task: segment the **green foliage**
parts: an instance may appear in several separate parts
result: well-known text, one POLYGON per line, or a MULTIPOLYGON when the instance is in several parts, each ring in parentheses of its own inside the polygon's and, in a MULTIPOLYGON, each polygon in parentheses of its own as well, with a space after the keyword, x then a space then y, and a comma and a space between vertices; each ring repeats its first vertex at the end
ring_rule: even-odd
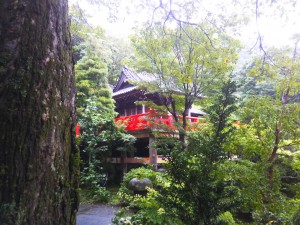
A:
POLYGON ((162 173, 153 171, 153 170, 141 167, 136 169, 133 169, 126 174, 119 190, 118 194, 122 202, 129 204, 129 206, 135 210, 134 214, 124 210, 118 213, 116 218, 114 220, 114 224, 132 224, 155 225, 162 225, 166 224, 175 225, 179 225, 183 224, 178 218, 170 215, 165 209, 163 205, 164 197, 159 190, 163 189, 169 186, 170 184, 166 176, 162 173), (151 180, 154 188, 147 188, 147 196, 136 195, 130 190, 127 188, 129 181, 134 178, 142 179, 147 178, 151 180))
POLYGON ((93 100, 93 107, 97 107, 99 114, 111 114, 109 115, 112 119, 114 115, 114 102, 112 98, 112 94, 107 82, 107 68, 105 63, 101 62, 99 58, 95 57, 86 56, 79 60, 75 67, 76 82, 77 88, 77 96, 76 103, 79 117, 93 100))
POLYGON ((194 136, 188 139, 189 143, 193 142, 198 144, 198 146, 191 144, 185 151, 173 149, 171 156, 171 162, 168 168, 168 173, 170 177, 171 185, 162 191, 162 195, 165 196, 165 206, 166 210, 178 216, 186 224, 219 224, 217 219, 219 215, 227 211, 235 213, 243 209, 244 213, 251 211, 260 201, 260 195, 252 191, 251 187, 255 186, 258 182, 246 176, 253 175, 253 170, 247 168, 242 164, 236 162, 218 161, 211 163, 211 158, 204 147, 199 145, 203 140, 200 136, 194 136), (246 182, 240 178, 245 176, 246 182), (248 187, 249 182, 252 186, 248 187), (255 198, 252 198, 254 194, 255 198))
POLYGON ((216 95, 214 103, 208 107, 211 118, 211 123, 206 125, 201 132, 197 131, 189 133, 187 140, 188 145, 184 146, 185 144, 181 142, 176 142, 171 146, 169 163, 167 167, 167 174, 171 184, 160 191, 164 197, 164 207, 170 214, 180 218, 184 224, 218 224, 217 220, 218 216, 227 211, 233 212, 241 203, 241 197, 242 187, 238 186, 237 181, 231 180, 231 176, 223 173, 221 167, 226 162, 226 153, 225 144, 233 130, 231 127, 230 116, 236 107, 234 105, 235 99, 232 95, 235 90, 234 82, 228 81, 223 87, 220 94, 216 95))
POLYGON ((135 142, 135 138, 127 133, 122 126, 117 126, 114 122, 114 118, 115 114, 114 109, 114 103, 111 91, 107 83, 107 71, 106 64, 101 62, 99 58, 86 55, 79 61, 75 67, 76 73, 76 80, 78 89, 76 102, 77 106, 78 123, 81 125, 81 132, 79 144, 81 151, 81 157, 83 161, 82 167, 83 171, 81 178, 85 186, 90 189, 92 199, 101 198, 107 201, 108 195, 102 185, 101 178, 104 174, 106 176, 108 164, 106 158, 111 155, 113 151, 129 151, 133 150, 133 143, 135 142))
POLYGON ((217 217, 217 224, 222 225, 235 225, 236 223, 231 213, 227 211, 221 214, 217 217))
POLYGON ((210 152, 213 161, 221 157, 225 157, 224 153, 227 153, 221 149, 225 146, 221 146, 228 141, 231 133, 234 131, 234 127, 232 123, 233 122, 232 117, 232 113, 234 113, 237 108, 235 104, 237 98, 233 95, 236 91, 236 82, 228 80, 226 83, 224 83, 220 91, 220 94, 216 94, 211 100, 213 103, 205 110, 209 116, 209 122, 210 122, 208 126, 207 133, 203 135, 203 137, 207 136, 208 142, 211 147, 210 152))
POLYGON ((129 225, 133 225, 133 221, 132 223, 131 218, 132 212, 131 214, 128 208, 129 207, 124 207, 119 210, 119 211, 114 214, 116 215, 112 220, 112 224, 117 225, 125 225, 125 224, 129 225))
POLYGON ((103 168, 96 168, 96 166, 100 164, 96 162, 92 162, 86 167, 85 167, 81 173, 81 186, 88 190, 88 191, 85 197, 94 201, 96 201, 107 202, 109 197, 110 197, 110 192, 104 187, 102 186, 106 183, 107 179, 107 175, 104 170, 103 168))
MULTIPOLYGON (((136 68, 153 73, 156 76, 154 80, 138 84, 141 88, 145 88, 149 92, 154 92, 159 94, 166 99, 162 103, 164 111, 172 114, 179 132, 179 137, 183 142, 187 123, 186 117, 188 111, 201 95, 210 95, 213 90, 224 81, 231 72, 237 59, 237 55, 238 43, 229 37, 223 34, 219 34, 215 29, 205 24, 194 26, 183 25, 179 23, 172 29, 162 25, 157 25, 140 31, 132 39, 133 45, 135 50, 136 60, 131 60, 131 65, 136 68), (198 28, 203 26, 210 35, 211 39, 198 28)), ((154 109, 162 111, 161 105, 154 107, 154 109)))
POLYGON ((253 65, 249 65, 251 66, 247 66, 246 71, 241 71, 236 75, 236 79, 239 85, 238 91, 240 96, 240 102, 241 106, 249 101, 251 98, 261 96, 267 96, 275 98, 276 92, 274 85, 274 80, 270 79, 263 80, 259 77, 257 76, 253 77, 248 75, 247 72, 253 65))
POLYGON ((260 209, 251 213, 256 224, 266 224, 270 223, 279 224, 293 224, 293 216, 295 217, 299 208, 299 193, 295 187, 299 185, 299 177, 298 156, 300 147, 299 142, 299 126, 300 120, 299 116, 300 110, 297 100, 297 96, 299 91, 299 60, 296 56, 296 51, 292 58, 290 51, 271 49, 267 58, 265 54, 264 56, 255 59, 251 69, 248 71, 248 75, 258 80, 269 84, 273 86, 274 94, 267 96, 260 95, 251 97, 245 102, 244 107, 240 109, 240 116, 247 123, 238 128, 231 142, 228 146, 233 153, 244 159, 250 160, 255 163, 256 172, 256 176, 261 177, 256 189, 261 191, 262 203, 260 209))
POLYGON ((216 172, 219 176, 227 185, 226 189, 230 190, 234 190, 235 194, 232 199, 224 198, 221 202, 235 201, 239 204, 229 210, 233 213, 241 212, 244 213, 251 213, 262 209, 262 199, 263 197, 261 191, 258 187, 264 188, 264 176, 260 174, 260 170, 259 166, 254 163, 247 160, 236 160, 234 161, 226 160, 217 168, 216 172))
POLYGON ((100 44, 105 37, 104 35, 104 31, 101 27, 97 26, 93 26, 88 23, 89 14, 85 11, 77 4, 71 4, 69 10, 69 18, 71 22, 71 27, 70 27, 73 52, 75 63, 82 58, 82 52, 85 48, 90 53, 98 55, 102 55, 104 48, 100 44))
POLYGON ((290 224, 293 214, 300 206, 292 202, 299 200, 298 190, 295 187, 299 185, 299 168, 297 168, 298 160, 297 156, 299 151, 298 136, 298 129, 294 123, 298 124, 298 115, 299 111, 294 109, 295 105, 283 105, 274 99, 266 98, 256 98, 246 104, 243 110, 247 118, 251 118, 250 122, 238 128, 236 133, 230 144, 230 149, 236 154, 245 159, 250 160, 255 163, 257 177, 261 177, 257 187, 253 187, 253 190, 260 190, 262 202, 260 210, 253 212, 253 219, 258 223, 264 224, 272 221, 277 224, 290 224), (276 132, 276 124, 280 124, 281 133, 278 143, 278 148, 276 151, 276 157, 272 167, 273 168, 272 179, 270 179, 269 173, 271 164, 270 157, 274 151, 276 132), (291 112, 282 114, 284 109, 291 112), (295 110, 289 110, 290 107, 295 110))
MULTIPOLYGON (((76 101, 78 122, 81 127, 81 132, 78 143, 81 151, 82 165, 81 184, 90 191, 89 197, 94 200, 98 199, 107 200, 109 195, 103 186, 107 183, 102 181, 104 176, 107 180, 107 173, 109 165, 107 158, 112 155, 113 151, 129 151, 133 150, 133 145, 135 138, 127 133, 122 126, 117 126, 114 122, 115 113, 114 108, 114 101, 112 98, 112 92, 108 84, 108 73, 107 60, 104 58, 107 54, 107 47, 102 47, 102 37, 96 31, 94 32, 89 28, 90 33, 83 37, 80 43, 76 43, 81 55, 75 66, 75 75, 77 87, 77 96, 76 101)), ((78 29, 83 32, 88 28, 81 24, 78 29)))
POLYGON ((109 197, 109 193, 104 186, 106 183, 108 178, 107 172, 105 167, 106 165, 105 158, 109 155, 111 150, 104 144, 103 139, 99 134, 101 134, 100 125, 107 123, 113 123, 112 119, 105 119, 104 116, 102 118, 93 102, 91 101, 89 106, 81 116, 79 122, 81 126, 81 133, 79 139, 79 147, 81 150, 82 167, 81 178, 81 186, 88 191, 85 197, 93 201, 107 201, 109 197))
MULTIPOLYGON (((171 184, 159 192, 164 196, 163 207, 170 215, 178 216, 186 224, 233 224, 245 222, 255 224, 266 224, 272 222, 278 224, 289 224, 298 209, 297 203, 282 193, 283 189, 280 179, 282 171, 286 174, 294 172, 289 161, 293 155, 297 159, 297 154, 290 154, 289 158, 280 157, 286 164, 284 171, 278 169, 274 171, 274 179, 271 184, 267 178, 269 165, 268 161, 270 152, 266 152, 251 124, 241 126, 237 129, 233 128, 230 116, 236 108, 234 105, 235 99, 232 95, 235 89, 231 82, 227 82, 221 93, 214 98, 214 104, 208 107, 211 123, 204 126, 200 132, 193 132, 188 135, 187 146, 179 142, 175 142, 171 145, 159 145, 163 148, 169 148, 170 159, 167 169, 167 173, 171 184), (241 155, 245 159, 229 160, 231 153, 241 155), (234 148, 236 142, 240 143, 239 148, 234 148), (252 136, 244 132, 248 130, 252 136)), ((250 114, 254 117, 261 117, 269 121, 274 118, 272 110, 269 114, 265 113, 273 106, 260 103, 261 107, 256 106, 257 114, 250 114)), ((298 192, 293 189, 294 185, 284 185, 285 190, 291 195, 296 196, 298 192)), ((259 128, 269 129, 266 122, 264 127, 260 122, 259 128)), ((269 138, 272 134, 266 131, 264 138, 269 138)))
POLYGON ((134 178, 140 179, 147 178, 152 182, 154 189, 156 189, 164 185, 167 185, 167 180, 164 175, 164 174, 157 172, 156 172, 149 168, 139 167, 140 168, 130 170, 125 176, 121 184, 118 194, 119 197, 121 202, 125 204, 134 204, 134 200, 135 198, 134 194, 132 190, 128 189, 128 183, 134 178))
POLYGON ((118 79, 123 65, 126 65, 126 61, 130 58, 133 53, 131 52, 133 51, 131 47, 129 42, 123 39, 113 38, 115 37, 108 37, 106 41, 107 46, 109 50, 109 55, 110 56, 106 57, 109 76, 108 79, 109 84, 114 85, 115 85, 118 79))
POLYGON ((86 11, 85 11, 81 8, 80 8, 78 4, 72 4, 69 9, 69 16, 71 23, 71 31, 72 39, 74 43, 72 44, 79 44, 81 40, 82 41, 88 38, 89 35, 94 34, 99 38, 103 38, 104 36, 103 32, 104 33, 103 29, 98 26, 99 27, 94 27, 90 25, 87 21, 89 17, 89 16, 86 11))
POLYGON ((244 157, 251 157, 258 153, 266 162, 274 146, 274 136, 276 128, 276 124, 280 123, 280 126, 282 130, 280 140, 279 148, 283 148, 286 146, 298 146, 299 129, 297 125, 299 121, 298 113, 300 108, 298 104, 291 104, 283 105, 279 102, 269 97, 258 98, 258 97, 250 100, 240 111, 241 116, 246 119, 252 119, 246 126, 242 126, 239 130, 239 135, 234 142, 239 142, 240 147, 239 148, 244 150, 243 153, 244 157))
POLYGON ((163 196, 153 189, 150 188, 146 197, 137 196, 135 200, 135 205, 140 208, 133 214, 125 210, 118 213, 116 217, 113 221, 115 225, 125 224, 129 224, 162 225, 168 224, 171 225, 184 225, 177 217, 172 216, 167 212, 166 212, 161 203, 163 196))
MULTIPOLYGON (((79 146, 81 150, 81 157, 83 161, 81 177, 82 183, 85 187, 90 189, 93 194, 103 190, 99 187, 105 185, 106 182, 103 182, 103 178, 107 179, 107 170, 109 166, 107 159, 114 151, 133 151, 134 149, 133 145, 135 141, 134 137, 126 132, 122 126, 117 126, 111 116, 105 117, 107 114, 101 115, 98 110, 99 107, 93 106, 93 102, 90 102, 90 106, 84 112, 79 120, 81 127, 80 142, 79 146)), ((108 197, 104 191, 104 198, 108 197)), ((93 195, 101 195, 101 193, 93 195)))
POLYGON ((109 50, 107 46, 103 44, 104 35, 101 29, 95 29, 86 23, 84 11, 77 6, 71 8, 72 29, 73 45, 77 52, 77 56, 75 68, 75 74, 77 89, 77 95, 76 102, 78 123, 81 127, 81 134, 78 143, 81 151, 82 165, 82 171, 81 179, 83 185, 90 189, 92 198, 105 198, 107 199, 107 194, 102 186, 101 177, 106 176, 108 164, 106 158, 111 155, 113 151, 119 150, 124 151, 133 149, 133 145, 135 138, 125 132, 122 126, 117 127, 114 122, 115 113, 114 110, 114 101, 112 98, 112 92, 108 84, 108 72, 109 50))
POLYGON ((300 209, 298 209, 295 214, 294 214, 292 223, 295 224, 299 224, 300 222, 300 209))
MULTIPOLYGON (((126 58, 130 57, 132 51, 128 43, 123 39, 113 37, 109 37, 104 35, 104 30, 100 27, 91 25, 87 20, 91 17, 77 4, 71 4, 69 12, 69 17, 71 21, 71 35, 73 48, 73 52, 74 58, 76 63, 85 56, 89 59, 95 59, 102 69, 101 73, 107 74, 106 78, 110 85, 114 85, 116 82, 121 70, 123 63, 126 58)), ((94 66, 91 67, 95 68, 94 66)))
MULTIPOLYGON (((232 125, 232 115, 235 109, 232 96, 233 84, 228 82, 222 93, 218 94, 220 84, 224 81, 231 72, 237 59, 237 43, 206 24, 193 27, 175 20, 173 13, 168 18, 179 25, 171 29, 165 26, 169 21, 165 20, 164 26, 157 25, 136 34, 132 39, 135 49, 135 57, 128 60, 135 67, 158 75, 154 82, 137 84, 141 87, 146 87, 149 92, 157 92, 167 99, 162 106, 157 106, 153 102, 148 105, 162 113, 171 112, 175 118, 180 134, 186 135, 185 125, 179 118, 184 116, 191 105, 197 101, 199 95, 206 95, 216 103, 206 108, 210 122, 201 127, 201 132, 191 132, 183 142, 172 139, 162 139, 156 145, 159 151, 166 153, 170 161, 167 169, 168 177, 160 177, 154 171, 144 171, 134 172, 126 178, 120 189, 121 200, 136 209, 135 214, 120 215, 114 224, 235 224, 239 223, 260 224, 299 224, 299 150, 300 146, 299 137, 299 58, 296 51, 293 55, 287 51, 270 50, 267 55, 255 59, 244 75, 246 83, 242 89, 243 103, 239 114, 245 123, 235 129, 232 125), (125 184, 134 177, 149 177, 155 184, 146 197, 134 196, 125 184), (238 156, 236 161, 227 160, 233 155, 238 156)), ((82 144, 90 155, 91 162, 84 172, 86 185, 90 185, 101 179, 103 164, 99 159, 100 155, 108 153, 111 149, 126 150, 131 149, 132 137, 113 126, 110 102, 107 86, 103 85, 99 91, 98 86, 104 80, 114 81, 118 66, 125 56, 118 57, 115 46, 105 47, 94 45, 93 42, 103 44, 103 37, 91 33, 78 39, 86 43, 77 44, 77 49, 84 55, 78 66, 78 90, 79 110, 83 127, 82 144), (107 70, 114 75, 108 78, 107 70), (124 140, 127 144, 119 145, 124 140)), ((187 3, 187 10, 191 10, 191 4, 187 3)))

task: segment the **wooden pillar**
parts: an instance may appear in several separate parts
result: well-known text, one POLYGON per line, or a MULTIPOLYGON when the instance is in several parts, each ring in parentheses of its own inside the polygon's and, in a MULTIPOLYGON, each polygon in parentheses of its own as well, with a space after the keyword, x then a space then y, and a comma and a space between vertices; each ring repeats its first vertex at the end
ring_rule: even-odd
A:
POLYGON ((127 172, 127 152, 125 151, 121 151, 121 159, 120 159, 122 170, 122 181, 124 177, 124 176, 127 172))
POLYGON ((152 163, 152 168, 155 172, 157 169, 157 150, 153 148, 153 144, 155 140, 155 137, 152 135, 150 135, 149 138, 149 160, 151 165, 152 163))

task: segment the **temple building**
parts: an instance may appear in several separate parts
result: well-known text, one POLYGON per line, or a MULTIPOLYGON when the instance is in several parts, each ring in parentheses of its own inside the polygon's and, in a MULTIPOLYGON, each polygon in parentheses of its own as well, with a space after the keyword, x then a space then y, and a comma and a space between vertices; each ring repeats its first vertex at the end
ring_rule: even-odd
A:
MULTIPOLYGON (((153 110, 144 105, 136 104, 138 102, 150 100, 158 105, 162 105, 162 97, 157 93, 150 93, 143 89, 139 89, 135 84, 142 82, 152 81, 155 77, 155 75, 145 72, 138 73, 131 69, 123 65, 117 84, 113 87, 113 96, 116 106, 116 111, 119 115, 115 118, 116 123, 120 123, 124 124, 125 128, 131 135, 135 136, 137 140, 135 144, 136 152, 129 152, 123 156, 119 155, 115 155, 110 159, 112 163, 126 163, 126 168, 130 169, 138 166, 141 164, 152 164, 156 169, 159 164, 164 162, 163 157, 159 155, 152 145, 152 143, 155 139, 154 131, 156 132, 166 132, 165 129, 160 129, 161 125, 171 129, 175 129, 173 126, 174 123, 172 115, 159 115, 153 110)), ((192 107, 189 112, 187 117, 190 123, 197 123, 205 113, 196 108, 192 107)))

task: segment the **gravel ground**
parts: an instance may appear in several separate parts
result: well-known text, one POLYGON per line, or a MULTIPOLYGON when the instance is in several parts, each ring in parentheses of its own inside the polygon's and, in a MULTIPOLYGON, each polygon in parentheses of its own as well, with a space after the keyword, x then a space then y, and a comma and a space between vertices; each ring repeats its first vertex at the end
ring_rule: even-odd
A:
POLYGON ((111 224, 111 219, 115 217, 114 212, 118 210, 119 208, 120 207, 101 204, 84 204, 80 205, 79 210, 77 214, 77 225, 107 225, 111 224))

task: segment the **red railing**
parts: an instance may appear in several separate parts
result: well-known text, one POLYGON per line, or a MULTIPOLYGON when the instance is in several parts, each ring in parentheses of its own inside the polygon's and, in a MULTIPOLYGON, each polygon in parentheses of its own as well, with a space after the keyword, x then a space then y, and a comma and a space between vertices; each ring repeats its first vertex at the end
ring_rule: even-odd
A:
MULTIPOLYGON (((162 116, 150 111, 149 113, 139 114, 127 116, 122 116, 114 119, 116 123, 124 124, 127 131, 136 131, 148 129, 159 129, 163 128, 175 130, 177 128, 174 124, 174 120, 172 115, 162 116)), ((203 118, 193 117, 189 117, 188 115, 187 120, 187 121, 189 125, 195 124, 201 120, 203 120, 203 118)))
POLYGON ((80 135, 80 125, 78 124, 77 123, 75 128, 76 136, 77 137, 81 136, 80 135))
MULTIPOLYGON (((124 124, 127 131, 136 131, 143 130, 151 128, 162 128, 162 126, 165 126, 173 130, 177 128, 174 125, 174 120, 173 118, 170 114, 166 117, 158 116, 151 113, 146 113, 144 114, 140 114, 128 116, 120 116, 122 117, 115 118, 115 122, 118 123, 124 124)), ((191 124, 191 129, 198 129, 192 125, 196 125, 199 121, 203 120, 203 118, 193 117, 189 117, 188 115, 187 119, 189 123, 190 126, 191 124)), ((77 124, 75 129, 76 133, 76 137, 79 137, 81 128, 79 124, 77 124)), ((245 124, 238 122, 234 122, 233 124, 238 127, 242 126, 246 125, 245 124)))

